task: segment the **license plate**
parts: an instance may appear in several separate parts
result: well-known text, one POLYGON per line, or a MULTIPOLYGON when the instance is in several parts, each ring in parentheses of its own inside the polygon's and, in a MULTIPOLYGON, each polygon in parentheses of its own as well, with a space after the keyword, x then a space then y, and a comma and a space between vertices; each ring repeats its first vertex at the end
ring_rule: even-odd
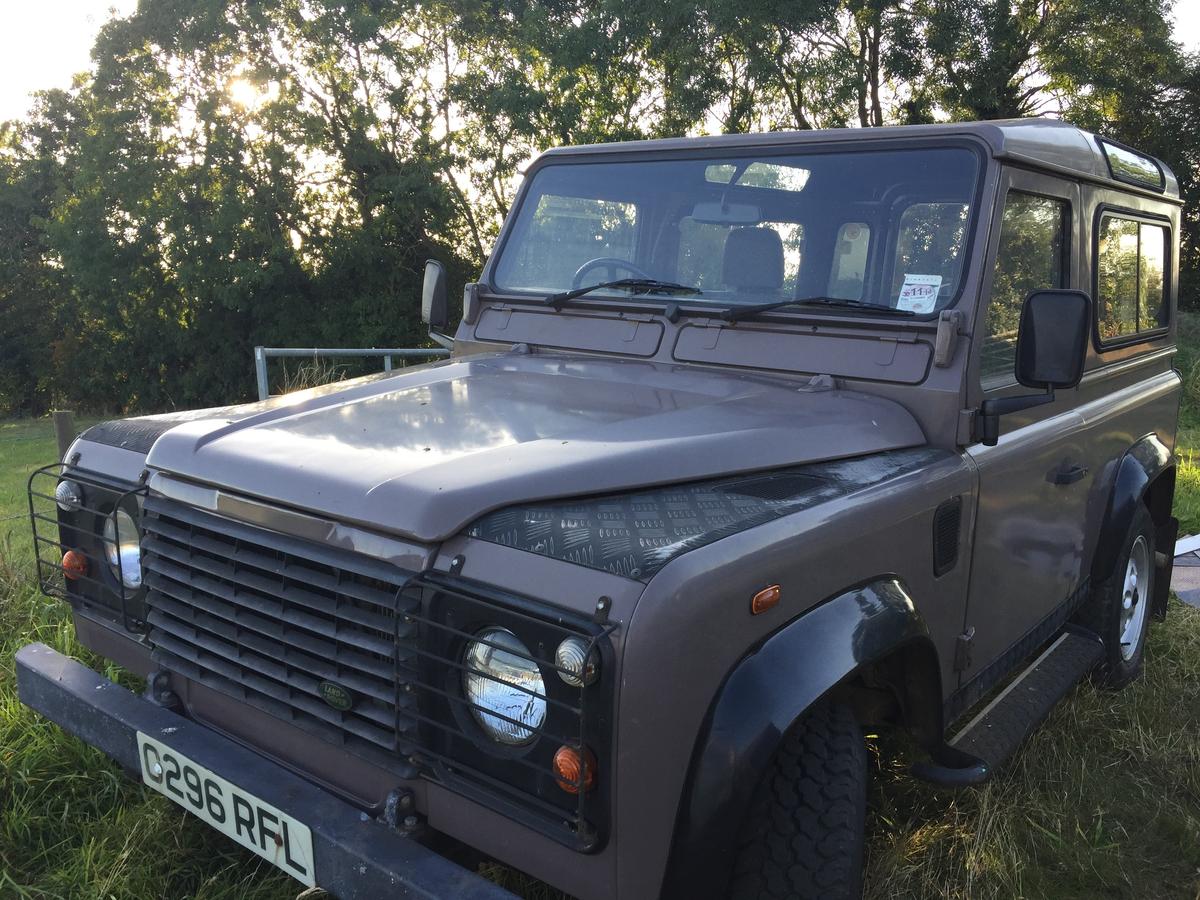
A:
POLYGON ((274 864, 307 886, 315 886, 311 830, 307 826, 155 739, 138 731, 137 737, 142 776, 145 784, 172 800, 236 842, 274 864))

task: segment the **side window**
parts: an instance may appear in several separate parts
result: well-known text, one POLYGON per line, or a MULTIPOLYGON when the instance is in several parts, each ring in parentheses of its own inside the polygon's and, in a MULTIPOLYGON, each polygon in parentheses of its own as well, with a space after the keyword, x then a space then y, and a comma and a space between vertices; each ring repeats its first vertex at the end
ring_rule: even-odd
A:
POLYGON ((506 263, 505 282, 524 289, 556 290, 570 284, 574 272, 585 262, 600 257, 610 257, 632 261, 636 245, 637 209, 634 204, 588 198, 542 194, 529 225, 530 235, 520 243, 522 253, 506 263))
POLYGON ((1167 308, 1164 273, 1166 264, 1168 231, 1165 226, 1147 223, 1115 215, 1104 214, 1101 219, 1097 250, 1097 313, 1101 342, 1112 341, 1167 325, 1167 308))
POLYGON ((965 229, 970 206, 962 203, 934 202, 912 204, 905 209, 901 217, 896 242, 896 251, 891 297, 898 298, 910 277, 924 278, 935 286, 935 295, 943 297, 950 295, 957 289, 957 282, 962 264, 961 254, 965 243, 965 229))
POLYGON ((827 291, 830 296, 845 299, 858 300, 862 299, 871 235, 869 224, 848 222, 842 225, 838 232, 827 291))
POLYGON ((1067 287, 1066 251, 1069 216, 1067 202, 1010 190, 1003 215, 999 245, 992 280, 992 292, 987 314, 987 335, 983 343, 980 374, 982 387, 986 390, 1015 382, 1015 346, 1020 315, 1025 298, 1033 291, 1067 287))
MULTIPOLYGON (((696 221, 688 215, 679 222, 679 251, 675 276, 682 283, 699 287, 707 292, 723 288, 723 264, 725 240, 730 230, 730 226, 696 221)), ((794 292, 802 259, 804 236, 803 226, 797 223, 777 222, 761 222, 759 227, 770 228, 780 236, 784 260, 784 276, 783 293, 789 295, 794 292)))

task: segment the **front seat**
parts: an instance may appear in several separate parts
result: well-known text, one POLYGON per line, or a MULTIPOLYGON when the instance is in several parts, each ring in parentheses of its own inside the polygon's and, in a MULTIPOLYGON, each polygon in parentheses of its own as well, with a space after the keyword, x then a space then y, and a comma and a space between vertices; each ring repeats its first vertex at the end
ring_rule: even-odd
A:
POLYGON ((723 257, 722 282, 737 292, 757 295, 774 294, 782 288, 784 277, 784 256, 781 238, 772 227, 743 227, 731 229, 725 240, 723 257))

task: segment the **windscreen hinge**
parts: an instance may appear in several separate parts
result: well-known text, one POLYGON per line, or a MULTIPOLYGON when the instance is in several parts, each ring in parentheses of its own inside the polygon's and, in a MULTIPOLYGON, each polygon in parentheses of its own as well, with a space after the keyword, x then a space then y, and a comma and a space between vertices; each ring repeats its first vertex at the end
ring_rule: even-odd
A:
POLYGON ((934 358, 934 366, 943 368, 949 367, 953 360, 961 330, 964 317, 962 312, 958 310, 942 310, 939 317, 935 341, 934 358))
POLYGON ((886 342, 914 344, 918 341, 918 337, 917 333, 908 331, 901 332, 883 335, 879 337, 880 340, 886 342))
POLYGON ((818 374, 811 377, 808 382, 795 389, 799 392, 823 392, 835 390, 837 386, 835 379, 830 374, 818 374))

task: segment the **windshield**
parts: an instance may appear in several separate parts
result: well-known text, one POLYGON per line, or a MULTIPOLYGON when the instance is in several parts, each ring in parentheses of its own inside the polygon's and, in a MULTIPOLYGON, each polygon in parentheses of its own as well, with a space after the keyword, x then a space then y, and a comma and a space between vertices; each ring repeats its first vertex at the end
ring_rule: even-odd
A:
MULTIPOLYGON (((966 148, 901 149, 552 164, 537 169, 492 272, 493 287, 504 292, 545 295, 626 278, 651 279, 699 288, 701 294, 673 294, 681 303, 729 306, 822 297, 884 305, 917 314, 930 314, 953 303, 961 282, 979 168, 978 156, 966 148)), ((666 292, 616 286, 598 289, 589 295, 661 304, 666 292)))

